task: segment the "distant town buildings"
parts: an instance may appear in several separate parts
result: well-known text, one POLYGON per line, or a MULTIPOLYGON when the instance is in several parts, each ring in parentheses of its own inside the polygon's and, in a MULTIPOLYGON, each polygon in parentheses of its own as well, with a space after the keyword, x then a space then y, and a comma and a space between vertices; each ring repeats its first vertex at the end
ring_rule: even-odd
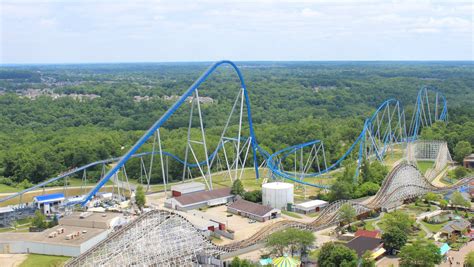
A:
MULTIPOLYGON (((203 104, 212 104, 214 103, 214 99, 210 97, 202 96, 199 97, 199 102, 203 104)), ((164 96, 163 99, 167 101, 176 101, 181 96, 176 95, 172 95, 170 96, 164 96)), ((193 98, 194 97, 187 97, 186 101, 190 103, 192 102, 193 98)))
POLYGON ((41 96, 47 96, 52 98, 53 99, 57 99, 65 97, 70 97, 77 101, 92 100, 98 98, 100 98, 100 96, 95 94, 78 94, 74 93, 70 94, 59 94, 55 93, 50 89, 31 89, 31 88, 26 90, 17 92, 17 93, 20 97, 24 97, 33 100, 41 96))
MULTIPOLYGON (((144 96, 134 96, 134 102, 150 101, 156 97, 146 95, 144 96)), ((202 97, 199 97, 199 102, 202 104, 211 104, 215 103, 215 100, 213 98, 204 96, 200 96, 202 97)), ((166 95, 161 98, 162 99, 166 101, 175 101, 179 99, 181 97, 177 95, 173 95, 169 96, 166 95)), ((191 104, 193 97, 189 97, 185 100, 191 104)))
POLYGON ((134 96, 133 99, 134 97, 134 102, 150 101, 153 97, 147 96, 134 96))

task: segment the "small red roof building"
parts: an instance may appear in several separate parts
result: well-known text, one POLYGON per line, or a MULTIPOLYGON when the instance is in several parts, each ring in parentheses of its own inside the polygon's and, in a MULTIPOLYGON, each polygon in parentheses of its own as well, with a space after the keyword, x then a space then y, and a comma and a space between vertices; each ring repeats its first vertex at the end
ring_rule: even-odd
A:
POLYGON ((360 229, 355 232, 355 237, 364 236, 362 237, 377 238, 381 238, 381 232, 376 230, 372 231, 360 229))

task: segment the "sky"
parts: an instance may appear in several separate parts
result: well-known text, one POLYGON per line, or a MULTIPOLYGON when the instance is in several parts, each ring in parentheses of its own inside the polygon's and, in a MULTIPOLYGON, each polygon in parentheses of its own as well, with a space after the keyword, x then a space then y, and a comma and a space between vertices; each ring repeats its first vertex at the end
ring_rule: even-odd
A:
POLYGON ((240 61, 284 61, 369 60, 474 60, 474 1, 367 0, 363 1, 341 0, 303 0, 299 1, 257 0, 226 1, 222 0, 101 0, 35 0, 0 0, 0 64, 35 63, 151 62, 210 61, 225 59, 240 61))

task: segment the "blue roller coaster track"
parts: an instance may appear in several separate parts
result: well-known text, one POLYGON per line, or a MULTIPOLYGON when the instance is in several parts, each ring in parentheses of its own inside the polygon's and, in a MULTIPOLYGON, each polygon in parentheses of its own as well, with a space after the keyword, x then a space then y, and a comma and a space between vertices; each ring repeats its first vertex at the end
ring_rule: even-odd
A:
MULTIPOLYGON (((412 119, 408 129, 405 120, 405 113, 400 102, 395 99, 389 99, 382 103, 370 117, 365 120, 363 128, 357 138, 348 148, 344 154, 330 165, 315 172, 298 174, 284 170, 282 162, 290 155, 311 146, 323 144, 321 140, 315 140, 285 148, 271 154, 259 145, 256 138, 253 126, 251 108, 248 92, 243 76, 236 64, 226 59, 215 63, 208 68, 186 91, 145 133, 123 156, 94 162, 74 169, 10 196, 0 199, 0 203, 39 188, 43 188, 49 184, 89 168, 102 164, 115 163, 84 198, 81 203, 71 203, 86 205, 109 180, 126 164, 128 160, 161 153, 171 158, 189 168, 200 167, 212 161, 227 141, 222 141, 205 160, 194 163, 190 163, 167 151, 136 153, 154 134, 186 101, 211 74, 221 65, 228 65, 237 73, 247 109, 247 116, 253 160, 257 180, 259 176, 259 167, 257 153, 261 155, 273 178, 280 178, 293 181, 300 184, 321 188, 330 188, 326 185, 311 183, 303 180, 305 178, 318 177, 335 169, 340 166, 342 162, 352 154, 356 153, 359 168, 364 157, 371 156, 381 160, 384 156, 389 146, 397 143, 415 141, 422 128, 428 126, 437 121, 447 122, 448 117, 447 108, 447 102, 445 96, 437 90, 422 88, 418 93, 412 119), (430 107, 430 97, 435 94, 434 104, 430 107)), ((248 140, 244 136, 238 140, 248 140)), ((358 167, 355 176, 358 176, 358 167)))

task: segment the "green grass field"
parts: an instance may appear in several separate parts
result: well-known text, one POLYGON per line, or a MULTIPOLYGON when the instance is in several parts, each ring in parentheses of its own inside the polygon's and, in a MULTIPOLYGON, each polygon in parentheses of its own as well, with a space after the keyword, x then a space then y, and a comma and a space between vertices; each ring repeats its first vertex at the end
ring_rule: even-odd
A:
POLYGON ((11 193, 19 191, 19 189, 15 187, 9 186, 4 184, 0 184, 0 193, 11 193))
POLYGON ((294 218, 301 219, 302 217, 298 214, 297 213, 284 210, 281 211, 281 213, 294 218))
POLYGON ((59 256, 42 255, 38 254, 29 254, 26 260, 22 263, 21 263, 20 267, 55 267, 64 266, 64 263, 71 257, 59 256))
POLYGON ((418 161, 417 164, 418 169, 422 172, 421 173, 425 174, 427 170, 433 167, 434 165, 434 161, 418 161))
POLYGON ((402 146, 396 145, 393 151, 391 150, 388 151, 384 159, 384 162, 386 166, 390 169, 395 166, 393 166, 398 160, 402 159, 404 155, 404 152, 401 147, 402 146))
POLYGON ((432 232, 435 233, 440 231, 443 226, 447 224, 448 223, 432 224, 422 221, 421 223, 428 229, 432 232))
POLYGON ((377 221, 378 220, 374 220, 372 221, 366 221, 366 223, 364 227, 366 231, 367 230, 371 231, 375 230, 374 222, 375 224, 377 221))

